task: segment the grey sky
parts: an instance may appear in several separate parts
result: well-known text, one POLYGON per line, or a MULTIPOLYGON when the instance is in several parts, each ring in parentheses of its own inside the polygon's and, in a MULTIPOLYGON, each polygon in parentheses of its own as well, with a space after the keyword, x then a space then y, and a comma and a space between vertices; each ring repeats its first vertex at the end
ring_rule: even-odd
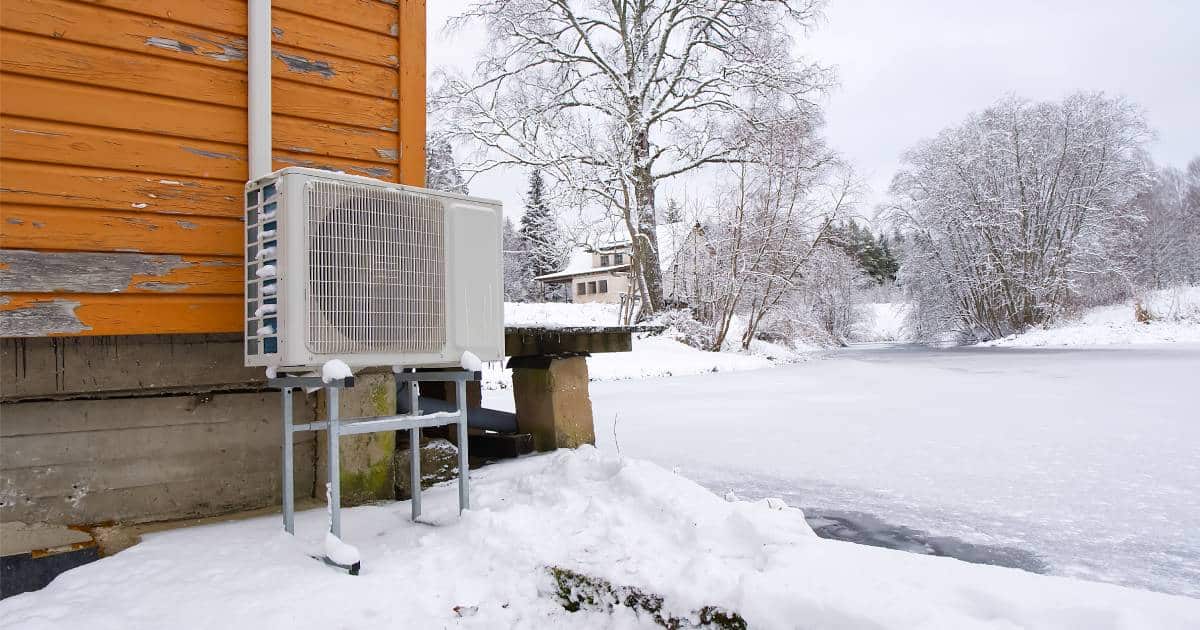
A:
MULTIPOLYGON (((797 52, 838 70, 839 86, 824 100, 829 143, 849 158, 872 189, 871 201, 881 200, 903 150, 1009 93, 1036 100, 1059 98, 1075 90, 1098 90, 1126 96, 1143 107, 1157 137, 1150 150, 1159 164, 1181 166, 1200 153, 1200 0, 1100 1, 1070 0, 1012 0, 998 1, 938 0, 832 0, 820 27, 809 35, 797 33, 797 52)), ((449 39, 440 32, 445 19, 467 4, 464 0, 433 0, 428 4, 430 69, 447 64, 467 68, 480 42, 476 32, 449 39)), ((524 174, 490 176, 475 181, 471 193, 502 199, 510 216, 519 216, 524 174)))

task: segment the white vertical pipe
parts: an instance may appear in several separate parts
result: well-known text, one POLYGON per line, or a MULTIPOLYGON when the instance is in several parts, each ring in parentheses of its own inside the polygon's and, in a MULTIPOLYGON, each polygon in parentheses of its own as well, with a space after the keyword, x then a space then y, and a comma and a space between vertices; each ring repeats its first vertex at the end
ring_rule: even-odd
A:
POLYGON ((271 172, 272 139, 271 62, 272 33, 271 28, 271 0, 248 0, 248 29, 247 35, 248 51, 248 135, 249 179, 254 180, 271 172))

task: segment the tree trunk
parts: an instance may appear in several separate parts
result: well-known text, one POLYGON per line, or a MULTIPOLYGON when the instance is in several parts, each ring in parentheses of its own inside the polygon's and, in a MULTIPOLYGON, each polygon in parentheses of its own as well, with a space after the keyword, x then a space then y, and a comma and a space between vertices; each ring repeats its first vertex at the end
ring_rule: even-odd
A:
POLYGON ((636 208, 633 214, 640 235, 634 235, 634 251, 638 258, 648 302, 645 306, 647 315, 662 311, 665 304, 660 257, 656 229, 654 181, 648 164, 649 154, 648 134, 642 132, 637 138, 633 173, 636 208))

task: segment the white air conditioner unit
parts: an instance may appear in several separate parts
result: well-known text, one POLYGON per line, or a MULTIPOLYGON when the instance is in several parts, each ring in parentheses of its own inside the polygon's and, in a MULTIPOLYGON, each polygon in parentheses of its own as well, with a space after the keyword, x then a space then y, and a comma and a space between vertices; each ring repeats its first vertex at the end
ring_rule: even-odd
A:
POLYGON ((458 366, 465 350, 486 361, 503 357, 503 326, 501 233, 502 212, 500 202, 398 185, 373 179, 308 168, 286 168, 246 184, 245 364, 291 371, 317 367, 331 359, 340 359, 353 367, 384 366, 458 366))

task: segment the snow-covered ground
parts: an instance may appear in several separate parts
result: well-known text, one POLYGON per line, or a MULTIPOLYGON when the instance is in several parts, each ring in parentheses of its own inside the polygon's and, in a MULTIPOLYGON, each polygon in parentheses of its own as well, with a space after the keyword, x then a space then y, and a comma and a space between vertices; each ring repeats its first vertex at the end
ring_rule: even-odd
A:
MULTIPOLYGON (((828 358, 768 370, 652 380, 594 383, 591 388, 600 447, 670 466, 718 491, 733 490, 743 496, 782 496, 803 507, 867 513, 893 523, 982 544, 1018 547, 1042 558, 1051 573, 1200 596, 1200 433, 1196 380, 1200 370, 1200 346, 1179 344, 1149 348, 1066 350, 963 348, 938 350, 909 347, 854 348, 828 358)), ((488 392, 488 406, 510 405, 503 392, 488 392)))
MULTIPOLYGON (((782 364, 803 360, 807 355, 795 350, 757 341, 749 352, 709 352, 696 349, 665 335, 641 333, 634 336, 632 352, 595 354, 588 359, 589 377, 591 381, 621 380, 762 369, 782 364)), ((484 389, 506 389, 511 387, 511 370, 504 368, 501 362, 486 363, 484 374, 484 389)))
MULTIPOLYGON (((641 333, 634 335, 632 352, 595 354, 588 360, 589 378, 594 381, 635 379, 761 369, 803 360, 815 353, 817 348, 791 348, 756 340, 748 351, 730 349, 723 352, 702 351, 676 340, 674 330, 663 333, 641 333)), ((505 303, 506 326, 566 327, 619 326, 618 306, 605 304, 537 303, 505 303)), ((511 387, 511 370, 505 369, 503 362, 491 362, 484 367, 484 385, 485 389, 505 389, 511 387)), ((740 332, 736 332, 730 338, 739 338, 740 332)))
POLYGON ((567 612, 556 598, 558 589, 547 567, 565 569, 663 596, 663 613, 682 619, 708 605, 739 613, 751 628, 1091 628, 1167 630, 1200 627, 1200 600, 817 539, 799 511, 773 502, 726 501, 670 471, 649 463, 614 458, 587 446, 474 471, 473 509, 458 520, 454 487, 443 485, 425 495, 426 523, 410 524, 403 502, 344 510, 344 537, 363 552, 363 573, 353 578, 308 556, 321 551, 325 520, 323 509, 298 514, 296 538, 283 534, 277 516, 152 534, 133 548, 62 575, 44 590, 0 601, 4 628, 118 630, 252 627, 266 629, 391 628, 657 628, 651 616, 619 607, 611 614, 597 611, 567 612))
POLYGON ((982 344, 1003 347, 1034 347, 1097 346, 1183 342, 1200 342, 1200 287, 1182 287, 1151 292, 1141 302, 1154 318, 1145 324, 1136 320, 1134 302, 1088 309, 1080 317, 982 344))

